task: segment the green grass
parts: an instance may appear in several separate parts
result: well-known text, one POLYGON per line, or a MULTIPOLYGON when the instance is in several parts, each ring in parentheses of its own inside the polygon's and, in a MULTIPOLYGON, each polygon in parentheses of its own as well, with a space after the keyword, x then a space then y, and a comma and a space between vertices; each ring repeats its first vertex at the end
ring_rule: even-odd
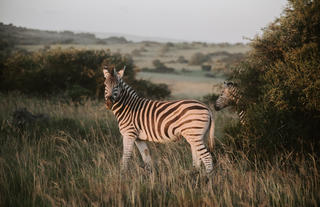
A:
MULTIPOLYGON (((315 155, 309 154, 304 156, 293 152, 289 152, 277 155, 272 161, 268 159, 248 159, 246 153, 242 151, 238 151, 217 141, 217 148, 214 153, 215 167, 213 173, 208 175, 202 170, 198 172, 192 166, 190 147, 184 140, 164 145, 148 143, 153 157, 154 167, 151 173, 142 168, 143 164, 137 150, 135 149, 128 173, 121 173, 119 165, 122 152, 122 141, 113 115, 104 108, 103 103, 89 100, 83 105, 67 103, 54 99, 50 100, 26 97, 19 94, 12 95, 0 95, 0 206, 300 206, 317 206, 320 201, 319 159, 315 155), (23 129, 18 129, 10 124, 11 114, 18 107, 25 107, 33 113, 47 113, 51 119, 45 123, 39 123, 27 126, 23 129)), ((222 137, 222 129, 224 124, 228 124, 232 116, 227 113, 218 112, 216 116, 218 132, 217 136, 222 137)))

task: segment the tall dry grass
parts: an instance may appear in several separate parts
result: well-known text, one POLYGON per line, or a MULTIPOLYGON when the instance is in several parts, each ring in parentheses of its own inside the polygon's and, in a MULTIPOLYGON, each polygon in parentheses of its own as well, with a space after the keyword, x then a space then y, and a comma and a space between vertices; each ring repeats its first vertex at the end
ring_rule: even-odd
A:
MULTIPOLYGON (((135 149, 128 173, 121 173, 118 169, 122 151, 122 141, 112 114, 106 111, 102 103, 88 100, 84 105, 78 105, 71 103, 66 103, 53 99, 49 100, 30 98, 16 94, 14 95, 0 95, 0 119, 1 123, 0 142, 0 206, 300 206, 316 206, 320 203, 319 158, 313 154, 301 155, 295 152, 288 152, 277 155, 273 160, 267 159, 249 159, 244 151, 236 151, 231 147, 218 142, 217 149, 214 153, 215 165, 213 173, 208 175, 202 170, 198 172, 192 168, 190 146, 184 141, 162 145, 149 143, 154 161, 154 166, 152 172, 145 171, 138 151, 135 149), (50 119, 47 123, 38 123, 19 129, 13 126, 9 122, 11 114, 18 107, 26 107, 33 113, 49 113, 50 119)), ((217 125, 227 120, 219 115, 217 125)))

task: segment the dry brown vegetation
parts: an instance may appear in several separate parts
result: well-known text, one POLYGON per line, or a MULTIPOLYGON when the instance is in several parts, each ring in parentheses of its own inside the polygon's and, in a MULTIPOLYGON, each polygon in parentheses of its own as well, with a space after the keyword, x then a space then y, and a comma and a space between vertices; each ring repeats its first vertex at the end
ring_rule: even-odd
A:
MULTIPOLYGON (((267 155, 262 156, 257 154, 257 158, 249 158, 246 151, 236 150, 232 145, 232 137, 221 139, 217 143, 216 149, 213 153, 215 160, 215 167, 213 173, 209 175, 205 174, 204 170, 199 172, 192 168, 191 154, 189 145, 184 141, 163 145, 149 143, 154 161, 154 167, 151 173, 143 170, 140 155, 135 150, 129 171, 125 173, 119 173, 119 162, 122 151, 122 141, 115 121, 111 113, 105 110, 103 103, 88 100, 82 105, 67 104, 54 99, 49 100, 29 98, 19 94, 0 96, 0 119, 1 123, 0 142, 0 206, 318 206, 320 199, 319 159, 313 154, 303 155, 290 151, 277 154, 271 161, 267 155), (12 112, 18 107, 26 107, 33 113, 49 114, 50 119, 48 123, 40 123, 28 125, 22 128, 17 128, 10 123, 12 112)), ((231 120, 228 112, 221 114, 217 114, 217 136, 221 138, 221 128, 231 120)))

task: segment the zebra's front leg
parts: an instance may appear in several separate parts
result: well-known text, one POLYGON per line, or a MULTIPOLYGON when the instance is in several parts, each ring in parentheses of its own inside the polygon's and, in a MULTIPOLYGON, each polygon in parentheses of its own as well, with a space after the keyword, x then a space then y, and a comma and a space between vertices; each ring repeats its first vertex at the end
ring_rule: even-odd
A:
POLYGON ((132 154, 134 142, 135 142, 136 138, 128 136, 123 136, 123 153, 121 165, 121 171, 123 171, 127 170, 128 164, 128 162, 132 154))
POLYGON ((151 161, 150 150, 149 150, 147 145, 145 141, 137 140, 136 139, 135 143, 140 153, 145 164, 145 169, 147 170, 151 170, 151 163, 152 165, 151 161))

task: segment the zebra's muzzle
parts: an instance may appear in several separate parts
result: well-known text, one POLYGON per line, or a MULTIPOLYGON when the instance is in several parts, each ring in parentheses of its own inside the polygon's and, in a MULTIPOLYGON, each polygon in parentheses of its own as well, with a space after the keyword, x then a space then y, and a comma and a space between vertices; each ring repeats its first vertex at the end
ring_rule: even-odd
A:
POLYGON ((218 106, 215 104, 214 103, 214 107, 216 111, 220 111, 222 108, 218 106))

